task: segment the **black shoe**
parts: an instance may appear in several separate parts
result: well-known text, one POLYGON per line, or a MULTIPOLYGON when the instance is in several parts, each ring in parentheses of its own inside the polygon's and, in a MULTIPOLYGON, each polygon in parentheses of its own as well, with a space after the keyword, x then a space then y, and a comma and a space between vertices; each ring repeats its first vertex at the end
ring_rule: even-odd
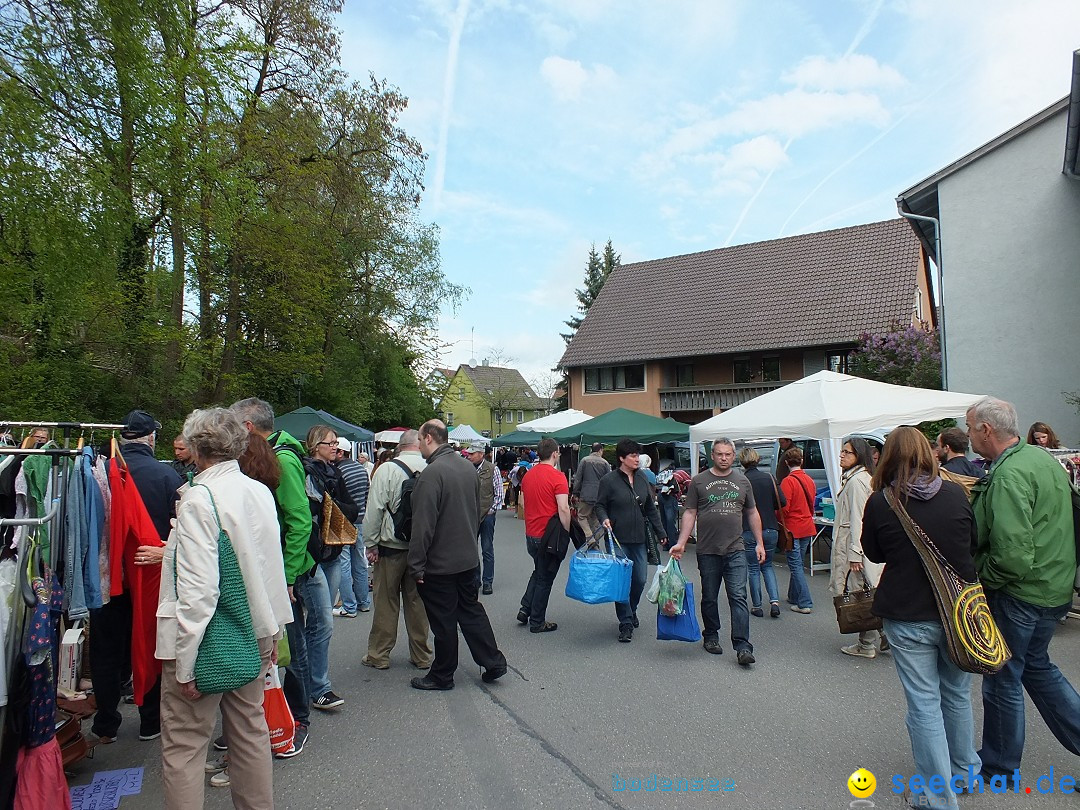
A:
POLYGON ((488 683, 492 683, 507 673, 507 667, 505 664, 500 666, 489 668, 484 671, 481 677, 483 682, 488 683))
POLYGON ((275 754, 275 758, 282 759, 287 759, 295 757, 301 753, 308 738, 309 732, 308 726, 299 724, 295 724, 293 742, 290 748, 283 752, 275 754))
POLYGON ((493 588, 491 584, 486 584, 482 586, 482 595, 489 595, 493 594, 493 588))
POLYGON ((217 737, 213 742, 213 749, 220 751, 228 751, 228 746, 226 741, 224 735, 217 737))
POLYGON ((523 625, 528 624, 529 620, 529 616, 523 609, 518 612, 516 619, 519 623, 523 625))
POLYGON ((737 652, 737 661, 740 666, 748 666, 756 662, 754 655, 749 650, 743 649, 737 652))
POLYGON ((139 738, 140 741, 151 741, 160 738, 161 734, 160 726, 149 728, 140 728, 139 738))
POLYGON ((619 632, 618 641, 624 643, 628 643, 632 641, 633 631, 633 625, 625 625, 620 627, 619 632))
POLYGON ((719 655, 723 653, 720 643, 715 639, 706 639, 703 644, 703 647, 705 651, 711 654, 719 655))
POLYGON ((759 607, 753 607, 750 612, 753 616, 758 617, 764 617, 763 609, 759 607))
POLYGON ((632 624, 635 629, 640 627, 638 616, 634 615, 632 619, 632 624))
POLYGON ((772 602, 770 609, 770 616, 775 619, 776 618, 780 618, 780 608, 778 603, 772 602))
POLYGON ((423 677, 415 677, 410 680, 411 687, 420 690, 429 690, 447 691, 454 688, 454 683, 442 684, 432 681, 428 676, 423 677))
POLYGON ((332 710, 337 708, 344 704, 345 700, 332 691, 328 691, 312 702, 312 707, 323 710, 332 710))
POLYGON ((557 623, 546 621, 539 625, 530 627, 530 633, 539 633, 555 631, 558 627, 557 623))

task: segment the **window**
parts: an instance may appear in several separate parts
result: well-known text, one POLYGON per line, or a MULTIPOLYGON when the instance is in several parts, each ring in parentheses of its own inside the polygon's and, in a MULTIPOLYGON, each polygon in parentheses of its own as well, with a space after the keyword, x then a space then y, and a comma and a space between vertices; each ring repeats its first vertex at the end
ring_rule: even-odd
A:
POLYGON ((459 388, 458 392, 458 396, 459 400, 464 401, 466 397, 465 391, 464 388, 459 388))
POLYGON ((495 420, 496 424, 501 424, 502 420, 502 413, 497 411, 496 411, 494 415, 495 415, 495 420))
POLYGON ((523 392, 525 398, 531 398, 531 393, 527 390, 523 392))
POLYGON ((518 423, 521 423, 525 421, 524 415, 524 411, 519 409, 518 414, 518 423))
POLYGON ((454 412, 446 412, 445 417, 446 417, 445 421, 448 426, 453 424, 454 418, 454 412))
POLYGON ((675 368, 676 380, 676 387, 682 387, 694 385, 693 364, 676 364, 675 368))
POLYGON ((504 421, 509 424, 512 424, 514 420, 513 417, 513 411, 507 411, 504 415, 504 421))
POLYGON ((735 358, 733 362, 733 382, 737 384, 740 383, 747 383, 752 382, 753 374, 750 358, 745 357, 741 358, 735 358))
POLYGON ((846 374, 848 371, 848 352, 827 353, 825 360, 825 368, 833 372, 846 374))
POLYGON ((643 389, 645 385, 645 368, 643 363, 634 365, 595 367, 587 368, 585 374, 585 391, 590 392, 596 392, 643 389))
POLYGON ((762 362, 762 374, 761 379, 764 381, 778 381, 781 379, 780 364, 780 357, 765 357, 762 362))

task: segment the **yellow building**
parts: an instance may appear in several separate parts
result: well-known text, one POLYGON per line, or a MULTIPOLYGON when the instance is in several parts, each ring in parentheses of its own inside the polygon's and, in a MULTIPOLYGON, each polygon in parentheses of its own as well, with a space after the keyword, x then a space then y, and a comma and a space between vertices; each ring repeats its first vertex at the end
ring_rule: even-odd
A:
POLYGON ((461 364, 453 373, 446 391, 436 409, 449 428, 466 423, 485 436, 493 438, 515 431, 519 424, 547 415, 551 410, 550 400, 539 397, 517 369, 489 365, 486 360, 480 365, 461 364))

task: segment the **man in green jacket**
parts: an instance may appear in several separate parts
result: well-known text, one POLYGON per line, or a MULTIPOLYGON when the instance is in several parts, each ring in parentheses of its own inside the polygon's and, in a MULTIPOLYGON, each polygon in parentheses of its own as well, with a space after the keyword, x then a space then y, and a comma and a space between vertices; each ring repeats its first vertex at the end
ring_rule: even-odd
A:
POLYGON ((1025 738, 1024 687, 1055 737, 1070 751, 1080 756, 1080 696, 1048 656, 1048 646, 1057 625, 1071 604, 1076 565, 1070 486, 1062 466, 1041 448, 1025 444, 1020 437, 1016 410, 1010 403, 987 397, 967 411, 967 428, 973 450, 993 462, 987 475, 973 485, 972 496, 978 534, 975 562, 992 614, 1013 656, 997 675, 983 677, 984 723, 981 756, 984 776, 1010 775, 1020 767, 1025 738))
POLYGON ((231 408, 251 432, 267 440, 275 451, 281 470, 280 482, 274 492, 281 532, 286 581, 293 606, 294 620, 286 628, 290 650, 290 661, 283 684, 283 690, 297 726, 292 749, 275 756, 289 758, 301 753, 307 738, 311 703, 319 696, 314 690, 316 678, 320 687, 325 683, 328 691, 328 650, 333 618, 328 585, 324 575, 307 550, 312 528, 312 517, 305 488, 306 476, 300 457, 306 454, 300 442, 284 431, 274 432, 274 414, 270 404, 255 397, 236 402, 231 408))

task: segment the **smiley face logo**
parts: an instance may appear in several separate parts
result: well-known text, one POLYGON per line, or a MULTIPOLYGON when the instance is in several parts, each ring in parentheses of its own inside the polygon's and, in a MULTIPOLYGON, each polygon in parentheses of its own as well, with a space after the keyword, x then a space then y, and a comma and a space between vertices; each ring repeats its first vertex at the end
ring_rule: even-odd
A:
POLYGON ((873 773, 864 768, 861 768, 850 775, 847 783, 850 793, 857 798, 865 798, 871 796, 874 792, 876 788, 876 779, 873 773))

